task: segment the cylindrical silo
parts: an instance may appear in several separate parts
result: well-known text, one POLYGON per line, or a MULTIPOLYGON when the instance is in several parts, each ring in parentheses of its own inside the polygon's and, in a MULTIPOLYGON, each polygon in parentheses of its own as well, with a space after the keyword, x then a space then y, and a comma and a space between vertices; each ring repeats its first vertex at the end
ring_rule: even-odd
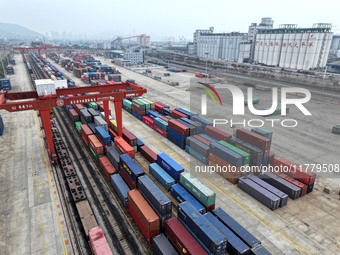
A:
POLYGON ((262 63, 267 65, 268 49, 268 43, 270 36, 270 34, 264 34, 263 45, 263 50, 262 63))
POLYGON ((289 33, 285 33, 283 34, 282 47, 280 61, 280 65, 278 66, 282 67, 285 67, 285 63, 287 54, 288 45, 289 37, 289 33))
POLYGON ((258 62, 259 54, 259 49, 260 45, 259 40, 260 34, 257 34, 256 38, 255 39, 254 48, 255 46, 254 53, 254 61, 257 62, 258 62))
POLYGON ((327 62, 328 57, 330 48, 331 46, 332 41, 333 33, 329 32, 330 33, 326 33, 326 40, 324 45, 324 49, 322 53, 322 57, 320 65, 320 67, 325 67, 327 62))
POLYGON ((258 42, 259 41, 258 45, 259 45, 258 60, 259 63, 264 63, 262 62, 263 50, 263 42, 264 34, 259 34, 259 38, 258 42))
POLYGON ((275 34, 270 34, 269 40, 268 43, 268 51, 267 62, 266 60, 268 66, 269 65, 271 66, 272 64, 274 49, 275 34))
POLYGON ((326 36, 324 32, 320 32, 315 34, 318 34, 316 41, 315 56, 313 62, 313 68, 317 68, 319 67, 322 55, 321 52, 321 48, 322 48, 325 37, 326 36))
POLYGON ((293 46, 295 37, 295 33, 291 33, 290 31, 289 36, 287 49, 287 53, 284 67, 286 68, 290 68, 291 67, 291 63, 293 50, 293 46))
POLYGON ((297 63, 297 69, 302 70, 300 69, 304 69, 304 63, 308 46, 307 47, 308 39, 309 34, 307 33, 302 33, 302 37, 301 39, 299 53, 297 63))
POLYGON ((308 70, 311 68, 313 68, 314 58, 316 57, 315 53, 316 51, 317 41, 319 34, 320 33, 309 33, 308 38, 306 54, 304 65, 304 70, 308 70))
POLYGON ((281 49, 282 47, 283 33, 277 33, 275 37, 274 48, 274 53, 273 58, 272 65, 276 66, 279 65, 280 61, 281 49))
POLYGON ((296 69, 297 69, 297 65, 299 53, 302 37, 302 33, 296 33, 293 45, 293 49, 291 63, 291 68, 296 69))

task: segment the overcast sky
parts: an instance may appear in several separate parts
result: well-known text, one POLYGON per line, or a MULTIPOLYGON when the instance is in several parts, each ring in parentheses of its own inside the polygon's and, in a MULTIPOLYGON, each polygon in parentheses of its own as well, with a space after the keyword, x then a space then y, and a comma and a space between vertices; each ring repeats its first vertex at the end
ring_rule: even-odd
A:
POLYGON ((180 35, 191 40, 194 29, 201 28, 215 27, 215 32, 230 32, 234 31, 247 32, 249 24, 253 22, 259 23, 262 17, 273 17, 275 28, 282 24, 297 24, 301 27, 311 27, 313 23, 333 23, 335 33, 340 33, 340 0, 324 0, 320 1, 312 0, 242 0, 224 1, 210 0, 206 1, 176 0, 163 1, 159 0, 123 0, 119 1, 111 0, 58 0, 54 1, 32 0, 25 1, 21 0, 0 0, 1 11, 0 22, 15 23, 27 27, 33 30, 44 34, 52 30, 60 32, 64 31, 76 34, 99 35, 112 34, 112 38, 116 35, 135 35, 143 33, 150 35, 152 40, 173 36, 176 40, 180 35))

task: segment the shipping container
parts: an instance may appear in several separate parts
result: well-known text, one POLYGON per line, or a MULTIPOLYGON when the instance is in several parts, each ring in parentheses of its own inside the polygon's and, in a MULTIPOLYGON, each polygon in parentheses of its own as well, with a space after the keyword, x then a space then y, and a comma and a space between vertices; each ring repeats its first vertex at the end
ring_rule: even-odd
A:
POLYGON ((301 197, 307 194, 307 192, 308 186, 305 184, 301 182, 300 181, 293 178, 288 175, 284 174, 285 173, 281 173, 273 172, 277 175, 293 184, 301 189, 300 197, 301 195, 301 197))
POLYGON ((251 254, 254 255, 271 255, 271 253, 265 249, 262 245, 259 245, 251 249, 251 254))
POLYGON ((79 121, 80 121, 80 117, 78 113, 75 111, 77 110, 71 109, 69 110, 69 114, 71 118, 74 122, 79 121))
POLYGON ((165 229, 165 234, 174 247, 180 255, 205 255, 207 254, 204 250, 194 238, 186 229, 180 222, 177 218, 172 218, 166 222, 165 229))
POLYGON ((187 145, 185 147, 185 151, 191 155, 204 164, 208 164, 209 158, 204 156, 198 152, 187 145))
POLYGON ((150 104, 151 111, 152 110, 156 109, 155 108, 155 103, 147 99, 143 98, 144 101, 150 104))
POLYGON ((156 255, 176 255, 178 254, 174 248, 167 239, 164 234, 161 234, 153 238, 153 245, 152 243, 153 250, 156 255))
POLYGON ((242 140, 237 138, 234 136, 232 136, 229 143, 238 148, 250 154, 250 161, 249 165, 252 166, 260 166, 262 162, 263 158, 263 151, 257 147, 250 144, 242 140))
POLYGON ((125 128, 123 128, 122 133, 123 139, 131 146, 133 146, 131 147, 137 146, 137 138, 130 132, 125 128))
POLYGON ((273 133, 272 131, 267 130, 263 128, 253 128, 252 127, 251 132, 253 132, 260 135, 265 137, 269 139, 272 139, 273 133))
POLYGON ((159 112, 160 113, 161 113, 163 108, 168 108, 169 109, 171 108, 167 105, 163 103, 159 102, 155 102, 155 110, 159 112))
POLYGON ((209 143, 218 142, 217 140, 205 134, 200 134, 199 136, 209 141, 211 142, 209 143))
POLYGON ((74 107, 75 111, 76 110, 78 114, 80 114, 80 110, 84 109, 84 106, 81 104, 78 104, 74 105, 74 107))
POLYGON ((105 120, 106 119, 104 119, 100 116, 95 116, 94 118, 94 122, 96 126, 100 126, 104 128, 105 131, 108 131, 108 125, 105 120))
POLYGON ((155 163, 157 160, 157 154, 151 150, 148 146, 142 146, 140 149, 141 154, 143 155, 145 159, 146 159, 151 163, 155 163))
POLYGON ((214 154, 222 158, 229 163, 234 166, 241 166, 243 163, 243 158, 242 156, 216 142, 210 144, 210 153, 214 154))
POLYGON ((154 122, 152 118, 151 120, 151 118, 147 116, 143 116, 142 119, 143 123, 145 123, 145 124, 153 129, 154 125, 154 122))
POLYGON ((89 230, 89 245, 93 255, 112 255, 109 245, 101 228, 99 226, 89 230))
POLYGON ((110 146, 112 147, 108 147, 106 151, 106 154, 105 154, 113 166, 118 170, 120 169, 120 155, 117 150, 114 146, 110 146))
POLYGON ((191 120, 199 123, 204 126, 213 126, 213 123, 205 119, 198 116, 193 116, 192 115, 191 120))
POLYGON ((151 118, 152 119, 159 117, 162 117, 163 115, 156 112, 152 110, 151 110, 147 112, 147 116, 151 118))
POLYGON ((135 156, 135 153, 133 148, 121 137, 117 137, 116 139, 115 137, 114 143, 115 147, 123 154, 127 154, 132 158, 136 157, 135 156))
POLYGON ((192 149, 196 151, 202 155, 203 156, 207 158, 209 157, 209 146, 208 146, 200 141, 196 139, 193 137, 187 137, 186 140, 186 145, 190 147, 192 149))
POLYGON ((264 158, 269 156, 270 148, 271 144, 271 140, 267 138, 254 133, 245 129, 237 129, 236 132, 236 137, 247 142, 248 143, 253 145, 263 150, 263 156, 264 158))
POLYGON ((152 242, 152 238, 160 233, 160 221, 157 215, 148 204, 147 202, 139 192, 138 190, 132 190, 128 192, 128 210, 148 242, 151 244, 152 242))
POLYGON ((121 168, 119 172, 122 178, 129 188, 131 190, 135 189, 137 188, 137 184, 133 181, 131 177, 125 170, 121 168))
POLYGON ((164 188, 168 191, 170 191, 172 184, 173 186, 176 182, 169 174, 156 163, 153 163, 149 165, 149 172, 164 188))
POLYGON ((104 174, 109 181, 111 180, 111 177, 112 175, 117 173, 117 169, 114 167, 106 156, 103 156, 99 158, 99 164, 104 174))
POLYGON ((227 148, 242 156, 243 158, 243 164, 241 165, 249 165, 250 161, 250 154, 230 144, 224 141, 219 141, 218 143, 227 148))
POLYGON ((138 177, 144 175, 144 171, 140 168, 128 154, 123 154, 121 155, 120 156, 120 165, 121 165, 120 169, 124 169, 132 179, 134 183, 138 184, 137 183, 138 177))
POLYGON ((272 210, 276 210, 280 205, 280 198, 258 184, 254 182, 246 177, 240 177, 238 183, 238 187, 257 200, 263 204, 267 207, 272 210))
POLYGON ((188 118, 188 116, 178 111, 174 110, 173 109, 169 115, 174 118, 177 119, 184 118, 188 118))
MULTIPOLYGON (((118 133, 117 123, 116 120, 110 120, 110 127, 114 132, 118 133)), ((121 127, 124 128, 124 126, 121 127)))
POLYGON ((168 131, 167 138, 172 142, 182 149, 183 150, 185 149, 185 137, 184 137, 178 133, 169 128, 168 131), (184 139, 179 139, 178 136, 182 136, 184 139), (175 134, 177 135, 174 135, 175 134))
POLYGON ((94 118, 98 116, 99 118, 99 113, 95 110, 92 108, 88 108, 87 110, 91 117, 91 121, 89 122, 94 123, 94 118))
POLYGON ((184 108, 175 108, 175 110, 189 117, 187 118, 190 119, 191 119, 191 116, 196 115, 198 114, 194 114, 188 111, 183 109, 184 108))
POLYGON ((223 210, 220 208, 218 208, 214 210, 213 209, 212 214, 215 216, 226 226, 233 232, 246 244, 251 248, 255 247, 260 244, 262 243, 250 233, 223 210))
POLYGON ((142 121, 142 115, 139 114, 134 111, 131 111, 131 114, 135 117, 141 121, 142 121))
POLYGON ((191 120, 187 118, 182 118, 181 120, 185 121, 186 122, 191 125, 195 126, 197 129, 197 134, 205 133, 204 132, 205 127, 199 123, 191 120))
POLYGON ((95 131, 95 127, 96 127, 94 123, 89 123, 87 124, 89 128, 90 128, 94 135, 95 131))
POLYGON ((180 178, 179 180, 180 184, 184 187, 196 198, 206 207, 209 207, 215 204, 216 194, 207 187, 204 185, 197 179, 193 177, 188 172, 184 172, 180 174, 180 178))
POLYGON ((204 214, 206 211, 205 207, 194 197, 182 186, 179 184, 175 184, 171 186, 171 194, 179 204, 180 203, 187 201, 198 211, 202 214, 204 214))
POLYGON ((210 146, 211 143, 212 142, 204 138, 199 135, 195 135, 192 137, 198 140, 208 146, 210 146))
POLYGON ((96 135, 102 143, 106 146, 111 146, 111 137, 107 131, 102 127, 101 126, 97 126, 95 129, 96 131, 95 133, 96 135))
POLYGON ((163 119, 160 119, 164 117, 159 118, 158 116, 157 118, 155 118, 153 123, 155 123, 153 124, 165 131, 167 131, 168 127, 168 121, 164 121, 163 119))
POLYGON ((129 187, 127 185, 119 174, 115 174, 111 176, 111 184, 117 194, 121 200, 125 207, 126 206, 127 208, 128 202, 128 191, 130 191, 129 187))
POLYGON ((301 192, 301 188, 300 188, 293 184, 274 174, 274 173, 266 172, 261 173, 259 176, 261 179, 275 187, 285 193, 292 199, 294 200, 300 197, 301 192))
POLYGON ((190 124, 186 122, 181 119, 177 119, 176 121, 181 124, 189 128, 189 134, 190 136, 198 134, 198 132, 197 127, 190 124))
POLYGON ((248 175, 247 178, 248 178, 254 182, 261 186, 275 195, 280 198, 280 207, 281 207, 287 204, 288 200, 288 195, 278 189, 266 182, 256 176, 252 175, 248 175))
POLYGON ((141 140, 137 138, 137 151, 140 151, 140 149, 143 145, 144 147, 144 144, 141 140))
POLYGON ((205 129, 205 134, 219 141, 221 140, 224 141, 229 142, 231 137, 231 135, 216 128, 217 127, 210 126, 206 126, 205 129))
POLYGON ((167 138, 168 134, 167 131, 166 131, 155 125, 154 126, 154 130, 161 135, 166 138, 167 138))
POLYGON ((178 181, 180 177, 180 173, 184 172, 184 168, 182 167, 172 159, 166 154, 165 153, 161 153, 157 155, 157 163, 172 177, 177 181, 178 181))
POLYGON ((168 134, 169 132, 170 127, 172 129, 178 133, 183 136, 188 136, 190 135, 190 131, 189 127, 186 126, 182 124, 175 120, 169 120, 168 125, 168 134))
POLYGON ((211 213, 209 212, 204 215, 204 217, 214 226, 215 226, 218 231, 227 239, 227 250, 228 254, 233 255, 250 255, 250 250, 248 246, 233 232, 211 213))
POLYGON ((89 146, 89 142, 88 137, 89 135, 93 135, 93 134, 92 130, 87 126, 89 125, 84 124, 82 125, 81 126, 81 132, 82 138, 87 146, 89 146))
POLYGON ((169 108, 162 108, 162 112, 160 112, 164 115, 170 115, 171 111, 169 108))
POLYGON ((80 109, 80 114, 81 122, 84 123, 82 124, 93 123, 91 114, 87 111, 89 110, 85 108, 81 110, 80 109))
POLYGON ((204 246, 203 248, 207 249, 207 251, 213 254, 225 254, 227 247, 227 241, 225 237, 202 215, 188 202, 184 202, 179 204, 178 215, 178 219, 183 222, 184 226, 190 229, 197 241, 201 242, 204 246))
POLYGON ((94 135, 90 135, 88 136, 89 144, 97 155, 105 154, 104 153, 104 146, 98 138, 94 135))

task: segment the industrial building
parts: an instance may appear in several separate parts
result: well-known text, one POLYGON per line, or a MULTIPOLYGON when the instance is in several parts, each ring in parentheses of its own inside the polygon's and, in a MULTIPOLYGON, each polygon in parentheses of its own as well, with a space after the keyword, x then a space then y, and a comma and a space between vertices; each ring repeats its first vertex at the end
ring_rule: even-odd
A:
POLYGON ((107 58, 114 59, 116 64, 120 66, 127 66, 144 63, 145 59, 145 55, 143 50, 139 49, 136 49, 128 51, 125 52, 121 50, 113 50, 108 52, 104 52, 104 57, 107 58))
POLYGON ((286 68, 305 70, 324 68, 326 65, 333 35, 331 31, 331 24, 317 23, 319 24, 314 24, 312 28, 299 28, 295 25, 290 24, 282 25, 277 29, 267 29, 259 30, 256 37, 254 57, 255 63, 271 66, 276 66, 286 68))

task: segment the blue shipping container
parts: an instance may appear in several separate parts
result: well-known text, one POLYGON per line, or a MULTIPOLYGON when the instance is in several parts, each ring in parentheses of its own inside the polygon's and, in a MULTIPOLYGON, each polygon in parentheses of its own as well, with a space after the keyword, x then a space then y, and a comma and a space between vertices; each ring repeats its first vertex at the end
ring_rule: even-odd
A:
POLYGON ((130 191, 129 187, 127 185, 119 174, 115 174, 111 176, 111 184, 121 200, 126 208, 128 204, 128 191, 130 191))
POLYGON ((165 115, 170 115, 170 111, 171 112, 169 108, 162 108, 162 114, 165 115))
POLYGON ((172 203, 171 201, 162 191, 147 175, 143 175, 138 178, 138 189, 145 197, 160 215, 165 215, 163 214, 171 213, 172 207, 172 203))
POLYGON ((152 110, 151 110, 147 112, 147 116, 153 119, 157 117, 161 117, 164 115, 157 113, 159 112, 156 112, 152 110))
POLYGON ((262 245, 259 245, 251 249, 251 251, 252 255, 271 255, 271 253, 265 249, 262 245))
POLYGON ((193 121, 198 122, 204 126, 213 126, 213 123, 205 119, 198 116, 192 116, 191 119, 193 121))
POLYGON ((201 214, 188 202, 184 202, 179 205, 178 214, 178 218, 182 220, 187 227, 191 229, 191 230, 195 235, 204 245, 211 253, 216 254, 223 254, 226 252, 227 242, 226 238, 201 214))
POLYGON ((241 166, 243 163, 243 158, 242 156, 227 148, 223 146, 216 142, 210 144, 210 152, 218 156, 226 161, 232 165, 238 167, 236 166, 241 166))
POLYGON ((195 122, 187 118, 181 118, 181 120, 185 121, 187 123, 196 127, 197 129, 197 133, 199 134, 204 133, 204 131, 205 127, 199 123, 197 122, 195 122))
POLYGON ((120 169, 120 155, 119 153, 114 146, 110 146, 109 148, 108 146, 105 154, 113 166, 118 170, 120 169))
POLYGON ((140 168, 128 154, 124 154, 120 155, 120 163, 122 167, 128 174, 134 182, 135 183, 137 184, 137 181, 138 177, 144 175, 144 171, 140 168))
POLYGON ((142 116, 137 113, 133 111, 131 111, 131 114, 135 117, 140 120, 142 120, 142 116))
POLYGON ((205 134, 202 134, 198 135, 205 139, 213 143, 216 143, 217 141, 217 140, 205 134))
POLYGON ((144 147, 144 144, 141 140, 137 138, 137 151, 140 151, 140 149, 143 145, 144 147))
POLYGON ((187 111, 180 108, 176 108, 175 110, 183 114, 188 116, 188 117, 190 120, 192 115, 193 117, 193 114, 187 111))
POLYGON ((149 165, 149 171, 152 176, 168 191, 170 190, 171 186, 175 184, 176 182, 171 176, 156 163, 153 163, 149 165))
POLYGON ((168 127, 168 136, 169 134, 174 137, 176 137, 174 138, 182 142, 186 142, 185 141, 188 136, 181 135, 181 134, 172 129, 173 128, 168 127))
POLYGON ((250 254, 250 250, 248 246, 238 237, 227 227, 211 213, 209 212, 204 215, 204 216, 209 222, 215 226, 222 235, 224 235, 227 240, 227 252, 231 255, 235 254, 246 255, 250 254))
POLYGON ((172 142, 178 146, 182 149, 184 150, 185 148, 185 140, 183 141, 178 139, 174 136, 173 135, 168 133, 167 138, 172 142))
POLYGON ((180 173, 184 172, 184 168, 182 167, 172 159, 166 154, 165 153, 161 153, 157 155, 157 163, 172 177, 177 181, 179 180, 180 173))
POLYGON ((187 145, 185 147, 185 151, 197 159, 201 162, 206 165, 208 164, 209 158, 204 156, 198 152, 187 145))
POLYGON ((174 248, 170 243, 163 233, 159 235, 158 235, 155 237, 153 239, 152 245, 154 253, 157 255, 178 255, 178 254, 174 248))
POLYGON ((168 127, 168 123, 167 122, 163 120, 158 117, 154 119, 154 125, 158 126, 158 127, 167 132, 168 127))
POLYGON ((171 186, 171 195, 180 203, 187 201, 197 210, 202 214, 204 214, 206 211, 205 207, 194 197, 182 186, 179 184, 175 184, 171 186))
POLYGON ((252 166, 260 166, 262 162, 263 156, 263 151, 259 148, 252 145, 234 136, 232 136, 229 142, 229 143, 238 148, 250 154, 250 161, 249 165, 252 166))
POLYGON ((111 145, 111 138, 108 132, 101 126, 97 126, 95 129, 96 131, 96 135, 99 139, 104 145, 111 145))
POLYGON ((208 157, 209 155, 209 146, 208 146, 200 141, 192 137, 187 137, 186 141, 186 145, 193 149, 199 153, 204 157, 208 157))
POLYGON ((211 212, 225 225, 237 235, 244 242, 250 247, 252 248, 260 244, 261 244, 261 242, 251 234, 237 222, 223 210, 220 207, 216 209, 211 212))
POLYGON ((194 126, 180 119, 177 119, 176 121, 183 125, 187 127, 189 127, 190 135, 190 136, 198 134, 197 128, 194 126))

